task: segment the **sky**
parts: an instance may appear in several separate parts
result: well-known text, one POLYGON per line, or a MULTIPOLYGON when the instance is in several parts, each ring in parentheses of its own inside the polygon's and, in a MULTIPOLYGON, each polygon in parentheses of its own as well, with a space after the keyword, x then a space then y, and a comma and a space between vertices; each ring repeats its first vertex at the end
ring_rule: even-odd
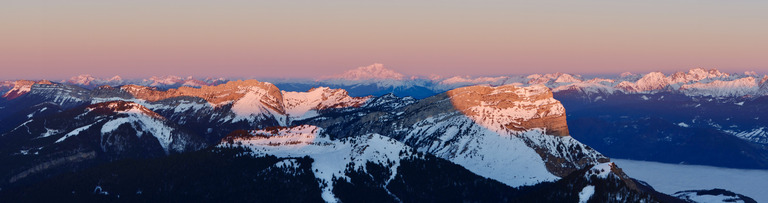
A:
POLYGON ((408 75, 469 75, 478 76, 560 72, 586 74, 688 70, 695 67, 717 68, 725 72, 768 71, 768 0, 666 0, 626 1, 591 0, 551 1, 546 0, 524 1, 500 0, 389 1, 345 0, 304 1, 188 0, 70 0, 66 1, 4 0, 0 9, 0 79, 62 79, 81 74, 108 77, 119 75, 126 79, 161 75, 176 75, 202 77, 258 77, 309 78, 340 73, 345 70, 382 62, 386 67, 408 75))

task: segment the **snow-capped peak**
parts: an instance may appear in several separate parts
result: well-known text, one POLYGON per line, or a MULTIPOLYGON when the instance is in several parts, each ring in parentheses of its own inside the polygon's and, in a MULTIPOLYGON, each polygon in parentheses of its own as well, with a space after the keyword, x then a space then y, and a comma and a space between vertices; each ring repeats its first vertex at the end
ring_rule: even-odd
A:
POLYGON ((687 73, 683 72, 676 72, 670 76, 670 83, 683 83, 696 82, 700 81, 704 79, 728 77, 730 75, 726 73, 723 73, 716 69, 712 69, 708 70, 701 68, 693 68, 695 69, 690 69, 687 73))
POLYGON ((167 75, 169 76, 163 76, 157 77, 159 76, 152 76, 147 80, 153 82, 149 85, 154 86, 169 85, 173 85, 184 81, 182 77, 171 75, 167 75))
POLYGON ((633 77, 637 75, 630 72, 624 72, 620 74, 619 77, 624 78, 633 77))
POLYGON ((402 74, 389 69, 385 68, 383 64, 376 63, 371 65, 350 70, 347 71, 342 74, 333 76, 325 77, 325 79, 338 79, 355 81, 366 80, 403 80, 407 78, 402 74))
POLYGON ((557 83, 568 83, 581 82, 582 80, 577 78, 572 75, 568 74, 562 74, 554 81, 557 83))
POLYGON ((551 82, 560 83, 568 83, 581 82, 582 80, 578 78, 582 77, 578 75, 574 75, 563 73, 554 73, 552 74, 533 74, 526 77, 528 79, 527 83, 530 84, 546 84, 551 82))
POLYGON ((94 81, 98 79, 89 74, 83 74, 81 75, 80 75, 72 77, 67 81, 65 81, 72 84, 85 85, 89 85, 94 81))
POLYGON ((108 81, 121 81, 123 80, 121 76, 117 75, 115 75, 115 76, 109 79, 108 81))
POLYGON ((756 94, 759 89, 759 85, 754 77, 744 77, 746 78, 735 79, 737 80, 725 81, 717 80, 707 83, 703 83, 699 82, 691 84, 687 84, 683 85, 679 88, 680 91, 688 95, 707 96, 738 96, 756 94))
POLYGON ((93 76, 89 74, 83 74, 81 75, 75 76, 70 78, 70 79, 62 81, 62 83, 75 84, 75 85, 88 86, 95 86, 109 84, 116 85, 122 82, 123 81, 121 77, 117 75, 113 77, 108 79, 98 78, 93 76))
POLYGON ((624 81, 618 84, 616 87, 625 91, 630 92, 646 92, 656 90, 660 90, 664 88, 669 85, 669 79, 663 73, 659 72, 652 72, 645 75, 635 82, 624 81))

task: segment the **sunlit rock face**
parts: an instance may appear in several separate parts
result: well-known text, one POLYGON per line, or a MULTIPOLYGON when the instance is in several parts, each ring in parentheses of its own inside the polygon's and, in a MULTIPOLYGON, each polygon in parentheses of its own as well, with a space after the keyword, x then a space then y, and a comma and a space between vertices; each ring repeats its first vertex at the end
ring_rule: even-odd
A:
POLYGON ((232 81, 224 84, 213 86, 203 86, 199 88, 187 87, 181 87, 177 89, 171 89, 164 91, 157 90, 156 88, 133 85, 124 85, 121 89, 128 92, 136 98, 151 101, 156 101, 174 97, 187 96, 192 96, 202 98, 213 104, 219 104, 226 103, 241 99, 249 94, 257 94, 263 96, 267 96, 261 101, 277 111, 282 111, 282 96, 280 90, 271 83, 261 82, 254 80, 246 80, 244 81, 232 81))
POLYGON ((33 85, 38 84, 46 84, 48 85, 53 84, 49 81, 45 80, 39 81, 20 80, 13 82, 13 87, 1 96, 7 99, 14 99, 18 97, 31 91, 33 85))
POLYGON ((565 109, 560 102, 554 99, 550 89, 542 85, 538 85, 527 87, 517 87, 513 85, 499 86, 501 87, 479 86, 473 86, 454 89, 447 92, 453 107, 473 119, 476 122, 490 129, 497 130, 501 130, 505 129, 515 131, 523 131, 536 128, 545 130, 546 134, 558 136, 568 136, 568 129, 566 121, 565 109))

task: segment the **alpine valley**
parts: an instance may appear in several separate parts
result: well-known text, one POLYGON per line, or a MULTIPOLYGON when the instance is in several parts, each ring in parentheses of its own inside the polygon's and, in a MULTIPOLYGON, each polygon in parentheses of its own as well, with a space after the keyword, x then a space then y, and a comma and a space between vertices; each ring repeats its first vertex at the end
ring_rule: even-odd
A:
POLYGON ((5 202, 96 201, 142 202, 180 201, 205 202, 237 201, 242 202, 687 202, 708 201, 745 202, 768 201, 758 194, 742 194, 724 185, 718 188, 690 188, 665 195, 609 159, 615 158, 748 169, 768 169, 768 123, 768 77, 753 72, 730 74, 700 68, 669 74, 655 72, 639 75, 627 73, 611 77, 587 77, 565 73, 488 77, 410 77, 375 64, 312 80, 284 79, 252 79, 242 80, 169 76, 127 81, 118 76, 106 79, 83 75, 60 81, 3 81, 0 85, 0 199, 5 202))

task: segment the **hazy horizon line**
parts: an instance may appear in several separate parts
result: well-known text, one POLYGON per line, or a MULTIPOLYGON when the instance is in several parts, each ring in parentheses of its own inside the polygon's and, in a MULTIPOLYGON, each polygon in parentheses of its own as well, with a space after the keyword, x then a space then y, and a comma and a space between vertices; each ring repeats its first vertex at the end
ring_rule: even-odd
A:
MULTIPOLYGON (((331 74, 313 77, 273 76, 225 76, 203 75, 191 74, 193 75, 169 74, 150 75, 138 76, 123 76, 119 74, 110 75, 98 74, 82 73, 70 76, 45 78, 45 77, 30 78, 28 77, 0 77, 0 81, 33 80, 63 81, 72 79, 80 76, 89 75, 97 79, 109 79, 118 76, 123 80, 142 80, 149 79, 153 77, 171 77, 175 76, 184 79, 190 78, 201 80, 206 79, 245 80, 251 79, 262 80, 312 80, 316 81, 331 80, 338 74, 331 74)), ((440 79, 445 79, 455 77, 466 77, 470 78, 491 77, 516 76, 525 76, 537 74, 555 74, 560 73, 592 78, 596 77, 617 76, 623 73, 629 72, 633 74, 642 75, 653 72, 659 72, 668 75, 679 72, 686 72, 690 70, 699 68, 707 70, 715 69, 723 73, 734 74, 744 74, 748 72, 755 72, 757 76, 763 76, 768 75, 768 71, 756 70, 749 70, 745 69, 738 71, 724 71, 718 68, 711 68, 695 67, 693 68, 681 69, 670 71, 655 70, 653 71, 619 71, 597 72, 568 72, 564 71, 548 72, 531 72, 521 73, 499 74, 484 74, 468 75, 456 74, 452 75, 434 74, 427 75, 419 74, 406 74, 390 68, 387 68, 408 77, 402 80, 421 79, 430 80, 438 75, 440 79)))

